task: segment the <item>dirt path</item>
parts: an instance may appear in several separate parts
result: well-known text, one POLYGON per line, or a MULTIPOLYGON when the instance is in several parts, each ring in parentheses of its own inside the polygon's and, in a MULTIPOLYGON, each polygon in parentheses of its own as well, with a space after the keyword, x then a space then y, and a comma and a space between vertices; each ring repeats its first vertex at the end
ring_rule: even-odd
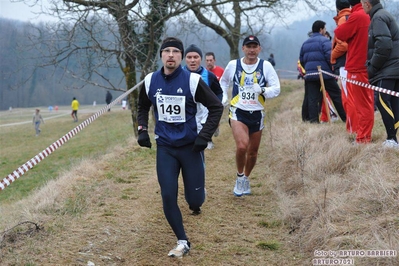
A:
MULTIPOLYGON (((32 220, 38 219, 43 229, 29 236, 15 236, 14 242, 5 241, 2 245, 0 263, 4 265, 11 265, 19 261, 26 263, 31 262, 38 265, 89 265, 91 261, 95 265, 300 265, 293 254, 284 243, 285 227, 277 220, 275 199, 272 188, 268 182, 268 174, 261 164, 254 171, 252 182, 253 195, 240 198, 234 197, 232 193, 235 171, 233 139, 226 120, 222 123, 220 136, 214 139, 215 149, 206 151, 207 197, 201 216, 192 216, 185 201, 181 183, 179 200, 187 233, 193 245, 190 255, 180 260, 168 258, 166 254, 175 244, 175 238, 163 215, 160 193, 155 171, 155 150, 139 148, 133 138, 125 148, 120 148, 94 162, 84 162, 65 177, 68 185, 61 185, 57 190, 62 191, 55 203, 39 211, 32 220), (272 250, 263 246, 275 246, 276 250, 272 250)), ((265 163, 267 153, 261 152, 260 163, 265 163)))

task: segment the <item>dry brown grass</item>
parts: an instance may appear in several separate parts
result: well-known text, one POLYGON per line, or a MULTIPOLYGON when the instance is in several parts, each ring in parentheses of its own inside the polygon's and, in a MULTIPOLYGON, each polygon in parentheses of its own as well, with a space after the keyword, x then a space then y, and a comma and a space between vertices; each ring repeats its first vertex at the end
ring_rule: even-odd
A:
MULTIPOLYGON (((381 144, 385 134, 377 120, 373 137, 376 142, 366 146, 352 146, 341 122, 330 125, 315 125, 305 124, 300 121, 300 104, 303 93, 300 83, 292 82, 299 88, 284 98, 277 114, 269 120, 263 136, 258 162, 251 177, 253 195, 235 199, 232 193, 235 177, 234 144, 225 114, 221 124, 221 135, 214 139, 216 149, 206 151, 207 197, 201 216, 191 216, 181 188, 179 199, 187 233, 193 245, 190 255, 178 260, 165 256, 175 243, 175 238, 163 215, 160 193, 155 171, 155 150, 141 149, 133 138, 97 160, 83 160, 80 165, 66 173, 61 173, 58 179, 49 183, 28 198, 14 204, 1 207, 0 228, 9 230, 0 239, 0 265, 87 265, 89 260, 97 265, 311 265, 314 250, 383 249, 399 250, 399 228, 398 207, 399 175, 398 152, 382 149, 381 144), (41 230, 36 230, 31 224, 15 225, 26 220, 39 224, 41 230)), ((399 265, 398 257, 392 259, 356 258, 356 265, 399 265)))

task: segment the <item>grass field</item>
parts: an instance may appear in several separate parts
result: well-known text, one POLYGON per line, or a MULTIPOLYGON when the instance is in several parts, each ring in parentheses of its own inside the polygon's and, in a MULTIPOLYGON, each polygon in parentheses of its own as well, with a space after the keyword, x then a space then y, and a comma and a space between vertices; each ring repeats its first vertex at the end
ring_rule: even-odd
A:
MULTIPOLYGON (((156 144, 150 149, 139 147, 132 131, 130 112, 117 110, 104 114, 62 147, 0 193, 0 265, 191 265, 207 265, 293 266, 312 265, 314 259, 329 257, 323 251, 367 251, 376 250, 397 252, 395 256, 369 257, 339 257, 355 265, 370 266, 399 266, 399 184, 399 151, 383 148, 381 144, 386 137, 378 112, 373 131, 373 143, 366 145, 351 145, 354 136, 347 135, 343 122, 316 125, 302 122, 300 118, 303 95, 303 83, 299 81, 282 81, 282 95, 266 102, 267 117, 257 163, 251 175, 252 195, 238 198, 233 196, 232 190, 235 182, 235 149, 226 110, 221 122, 219 137, 213 139, 216 148, 205 151, 207 197, 200 216, 192 216, 185 201, 182 183, 180 178, 179 202, 186 230, 192 244, 190 254, 180 260, 168 258, 167 253, 175 244, 176 240, 163 214, 160 192, 155 169, 156 144)), ((5 132, 1 126, 1 172, 6 165, 5 176, 76 126, 68 116, 48 120, 42 128, 42 135, 36 138, 32 124, 10 126, 5 132)))
MULTIPOLYGON (((5 203, 21 199, 48 181, 57 177, 59 171, 66 171, 86 158, 94 158, 106 154, 110 148, 124 141, 133 134, 130 110, 122 110, 118 105, 110 112, 105 113, 37 165, 26 173, 0 194, 0 202, 5 203)), ((36 138, 32 118, 35 108, 27 109, 15 109, 11 112, 6 111, 0 113, 0 175, 2 179, 59 139, 103 107, 98 105, 95 107, 82 105, 78 113, 79 123, 74 123, 70 115, 70 107, 61 106, 58 111, 49 112, 46 108, 40 108, 45 123, 41 125, 41 134, 36 138)))

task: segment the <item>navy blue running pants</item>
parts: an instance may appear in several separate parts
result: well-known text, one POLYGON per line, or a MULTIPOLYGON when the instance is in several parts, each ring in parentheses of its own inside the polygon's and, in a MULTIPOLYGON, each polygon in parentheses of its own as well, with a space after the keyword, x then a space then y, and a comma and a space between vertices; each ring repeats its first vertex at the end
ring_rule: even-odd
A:
POLYGON ((187 145, 182 147, 178 147, 157 146, 157 174, 162 196, 164 214, 178 240, 184 240, 188 239, 184 229, 182 215, 178 205, 178 178, 181 170, 184 186, 185 198, 189 206, 194 209, 201 207, 205 199, 205 175, 204 152, 193 152, 192 149, 193 145, 187 145))

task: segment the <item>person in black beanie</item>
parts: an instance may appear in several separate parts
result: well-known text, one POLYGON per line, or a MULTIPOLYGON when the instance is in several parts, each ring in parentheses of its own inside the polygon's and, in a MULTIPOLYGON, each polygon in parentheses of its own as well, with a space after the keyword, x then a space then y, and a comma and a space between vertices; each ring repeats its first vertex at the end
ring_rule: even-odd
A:
POLYGON ((184 52, 183 43, 178 38, 168 37, 162 41, 160 55, 164 66, 159 70, 148 74, 141 86, 138 102, 138 144, 143 147, 151 148, 151 143, 148 131, 149 112, 152 106, 155 119, 156 159, 157 176, 161 191, 164 214, 177 239, 177 246, 167 254, 171 257, 182 257, 190 251, 190 244, 184 228, 182 215, 178 203, 178 179, 181 171, 183 180, 185 198, 190 209, 198 214, 202 212, 200 208, 205 200, 205 177, 204 150, 207 146, 218 125, 223 112, 223 106, 217 97, 201 78, 198 74, 188 72, 182 68, 181 63, 184 52), (205 123, 201 125, 197 116, 199 102, 209 110, 205 123))

